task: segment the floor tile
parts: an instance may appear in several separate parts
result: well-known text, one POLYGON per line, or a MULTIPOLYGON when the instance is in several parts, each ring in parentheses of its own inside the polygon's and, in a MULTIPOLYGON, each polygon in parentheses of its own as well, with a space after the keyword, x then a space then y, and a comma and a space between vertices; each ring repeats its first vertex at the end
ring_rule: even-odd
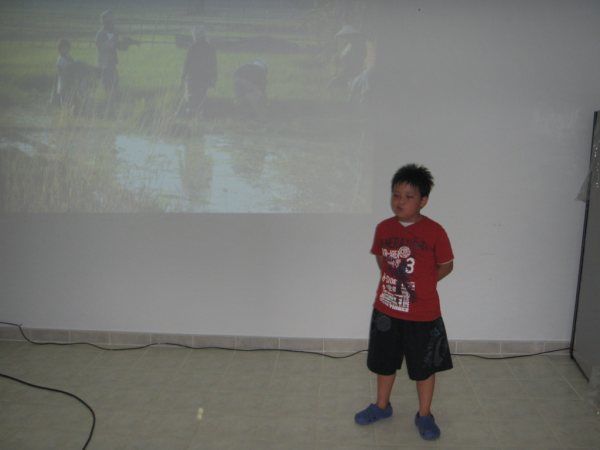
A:
POLYGON ((572 419, 570 420, 549 420, 548 423, 561 444, 566 447, 581 447, 600 448, 600 421, 593 419, 572 419))
POLYGON ((549 398, 576 399, 580 397, 576 392, 571 384, 565 379, 560 378, 558 379, 546 379, 518 380, 527 397, 537 399, 549 398))
POLYGON ((471 380, 472 385, 476 395, 481 399, 486 400, 486 399, 507 398, 517 400, 526 396, 526 388, 519 383, 518 380, 504 379, 492 380, 484 378, 480 379, 471 380))
POLYGON ((374 433, 374 428, 368 425, 362 426, 355 423, 347 417, 338 417, 334 418, 323 418, 317 422, 317 440, 320 444, 326 442, 331 444, 340 445, 340 444, 367 445, 373 444, 375 436, 374 433))
POLYGON ((557 440, 553 434, 551 429, 540 417, 532 416, 531 417, 506 420, 494 420, 490 421, 495 437, 494 442, 506 447, 515 446, 549 448, 556 444, 557 440))
MULTIPOLYGON (((455 369, 436 375, 436 389, 432 409, 442 430, 441 439, 428 443, 421 439, 414 424, 414 415, 418 406, 415 382, 409 379, 405 369, 399 370, 391 399, 395 414, 390 418, 362 428, 354 423, 354 414, 376 400, 376 376, 366 368, 365 353, 341 360, 289 352, 252 352, 217 350, 196 350, 162 347, 131 351, 103 351, 86 347, 40 347, 25 343, 0 342, 0 371, 79 395, 95 409, 96 427, 89 449, 145 449, 351 450, 442 449, 449 450, 509 450, 600 449, 600 417, 586 400, 587 382, 571 359, 558 355, 492 361, 461 356, 454 357, 455 369)), ((81 448, 90 430, 91 416, 85 407, 71 397, 31 388, 0 377, 0 448, 81 448)))
POLYGON ((302 444, 313 447, 316 443, 316 420, 307 418, 299 418, 282 416, 275 420, 271 417, 257 418, 258 423, 253 432, 247 437, 272 442, 286 442, 296 444, 302 444))
POLYGON ((536 356, 534 357, 518 358, 507 360, 507 364, 510 369, 516 378, 521 379, 531 379, 536 380, 561 378, 561 374, 556 370, 556 366, 544 356, 536 356))
POLYGON ((267 393, 260 407, 257 412, 260 415, 267 417, 274 417, 276 418, 280 416, 306 418, 315 418, 318 413, 319 400, 317 390, 311 392, 297 393, 277 393, 273 395, 267 393))

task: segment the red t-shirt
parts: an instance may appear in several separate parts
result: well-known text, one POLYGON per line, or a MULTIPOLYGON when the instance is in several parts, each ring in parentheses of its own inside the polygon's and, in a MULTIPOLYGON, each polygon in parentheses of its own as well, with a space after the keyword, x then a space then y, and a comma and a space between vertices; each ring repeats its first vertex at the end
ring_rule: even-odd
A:
POLYGON ((451 262, 454 258, 450 242, 442 225, 422 215, 421 220, 406 227, 401 224, 397 217, 386 219, 377 225, 371 252, 384 257, 384 267, 378 287, 374 307, 379 311, 392 317, 414 321, 431 321, 440 317, 441 313, 437 288, 437 265, 451 262))

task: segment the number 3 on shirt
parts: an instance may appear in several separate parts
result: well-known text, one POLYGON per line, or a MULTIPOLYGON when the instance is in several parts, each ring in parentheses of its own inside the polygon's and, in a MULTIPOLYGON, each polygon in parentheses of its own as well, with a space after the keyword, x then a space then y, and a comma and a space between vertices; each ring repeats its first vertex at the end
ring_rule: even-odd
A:
POLYGON ((405 272, 407 274, 412 274, 414 271, 415 259, 411 257, 410 257, 406 259, 405 272))

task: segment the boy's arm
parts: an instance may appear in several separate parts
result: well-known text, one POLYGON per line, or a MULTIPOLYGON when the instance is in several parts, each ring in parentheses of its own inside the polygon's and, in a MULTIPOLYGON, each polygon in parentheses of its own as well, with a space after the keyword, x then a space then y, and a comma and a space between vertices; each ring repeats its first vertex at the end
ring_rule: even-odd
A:
POLYGON ((437 267, 437 281, 439 281, 451 273, 453 269, 453 261, 449 261, 449 262, 442 264, 438 264, 437 267))
POLYGON ((377 263, 379 268, 382 273, 385 272, 385 268, 384 270, 385 264, 385 260, 383 256, 381 255, 375 255, 377 263))

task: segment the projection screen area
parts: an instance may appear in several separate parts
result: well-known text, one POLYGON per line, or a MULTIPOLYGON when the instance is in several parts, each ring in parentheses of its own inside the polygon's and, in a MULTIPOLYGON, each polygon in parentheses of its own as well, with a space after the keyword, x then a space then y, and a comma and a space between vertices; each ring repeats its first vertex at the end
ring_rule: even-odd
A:
POLYGON ((114 2, 83 0, 13 1, 0 4, 0 106, 0 213, 121 212, 250 213, 366 213, 371 210, 372 144, 365 127, 365 109, 369 101, 369 74, 375 60, 375 45, 367 19, 366 2, 177 0, 170 2, 129 0, 114 2))

